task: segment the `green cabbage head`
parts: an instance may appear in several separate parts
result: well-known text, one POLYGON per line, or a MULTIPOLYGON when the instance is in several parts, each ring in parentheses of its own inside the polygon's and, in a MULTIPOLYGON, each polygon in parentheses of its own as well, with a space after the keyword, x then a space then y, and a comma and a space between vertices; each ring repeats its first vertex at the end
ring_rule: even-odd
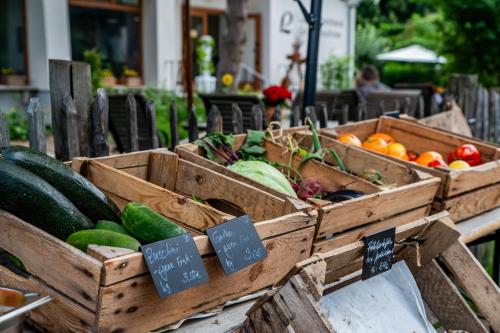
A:
POLYGON ((292 197, 297 199, 297 196, 286 177, 278 170, 272 166, 262 161, 246 161, 240 160, 235 163, 228 166, 229 169, 241 175, 251 179, 261 184, 292 197))

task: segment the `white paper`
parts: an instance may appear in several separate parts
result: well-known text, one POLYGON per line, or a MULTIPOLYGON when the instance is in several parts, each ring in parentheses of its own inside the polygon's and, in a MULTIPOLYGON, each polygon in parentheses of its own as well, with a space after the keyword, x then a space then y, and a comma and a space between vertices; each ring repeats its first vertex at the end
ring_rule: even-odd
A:
POLYGON ((405 262, 401 261, 393 265, 392 269, 370 279, 354 283, 325 296, 320 301, 320 306, 338 333, 363 333, 367 332, 374 333, 437 333, 427 319, 424 304, 415 281, 405 262))

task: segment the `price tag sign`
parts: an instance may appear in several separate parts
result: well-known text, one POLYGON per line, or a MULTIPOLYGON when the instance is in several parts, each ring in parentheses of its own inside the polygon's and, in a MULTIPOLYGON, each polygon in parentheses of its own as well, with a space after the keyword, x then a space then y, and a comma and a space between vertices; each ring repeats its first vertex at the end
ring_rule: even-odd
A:
POLYGON ((164 298, 186 289, 208 282, 208 275, 206 271, 202 260, 192 236, 188 233, 171 238, 141 246, 141 250, 144 256, 149 271, 153 279, 158 294, 160 298, 164 298))
POLYGON ((365 280, 391 269, 393 260, 395 233, 395 228, 392 228, 364 237, 364 243, 365 241, 363 264, 361 279, 365 280))
POLYGON ((267 257, 267 253, 259 236, 251 220, 250 216, 246 215, 231 220, 208 229, 206 231, 210 241, 215 250, 217 255, 226 275, 230 275, 267 257))

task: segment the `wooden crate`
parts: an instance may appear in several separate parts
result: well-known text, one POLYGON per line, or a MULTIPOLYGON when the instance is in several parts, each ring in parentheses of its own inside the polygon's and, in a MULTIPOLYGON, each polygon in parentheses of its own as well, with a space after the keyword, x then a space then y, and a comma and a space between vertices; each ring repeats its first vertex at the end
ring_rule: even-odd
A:
MULTIPOLYGON (((368 194, 362 197, 338 203, 314 200, 307 202, 289 198, 285 194, 278 192, 229 170, 225 167, 204 157, 202 149, 193 144, 177 145, 176 152, 181 159, 194 163, 221 174, 251 185, 256 188, 266 192, 270 196, 275 197, 292 204, 283 204, 283 209, 307 210, 313 206, 318 209, 318 223, 312 252, 325 252, 359 240, 365 235, 393 226, 398 226, 427 215, 439 185, 439 179, 358 149, 353 151, 350 147, 343 145, 335 148, 347 167, 352 169, 354 173, 360 173, 366 169, 373 168, 380 169, 388 182, 398 185, 394 188, 384 189, 358 177, 343 172, 331 165, 312 160, 305 162, 300 172, 304 178, 314 177, 328 190, 345 188, 358 190, 368 194)), ((290 159, 290 154, 285 147, 278 143, 266 140, 264 144, 267 160, 288 164, 290 159)), ((284 134, 291 134, 302 140, 307 140, 307 130, 303 127, 285 130, 284 134)), ((247 135, 236 135, 235 140, 235 149, 243 144, 247 135)), ((292 163, 296 169, 301 162, 301 158, 296 155, 292 163)), ((334 140, 323 138, 324 142, 331 141, 330 146, 338 145, 334 140)), ((189 182, 195 187, 196 182, 189 182)), ((326 162, 331 162, 330 156, 326 162)), ((189 175, 196 178, 196 175, 189 175)))
MULTIPOLYGON (((473 332, 481 332, 500 331, 500 290, 490 278, 465 245, 458 240, 459 234, 452 226, 453 222, 442 213, 396 228, 396 236, 395 261, 405 260, 415 278, 422 296, 430 311, 441 323, 445 329, 473 332), (473 312, 454 282, 467 293, 476 307, 479 314, 473 312), (423 241, 419 248, 421 266, 416 262, 415 237, 423 241), (451 279, 446 272, 451 272, 451 279)), ((329 333, 335 332, 335 323, 330 322, 319 306, 320 299, 325 295, 359 280, 364 243, 358 242, 306 260, 298 265, 277 287, 258 300, 247 313, 247 319, 239 331, 258 333, 264 332, 329 333)))
MULTIPOLYGON (((0 247, 20 258, 26 266, 30 277, 19 276, 0 265, 0 285, 33 290, 54 296, 56 300, 30 313, 30 319, 47 330, 57 332, 145 332, 174 322, 269 286, 284 276, 296 263, 309 257, 315 229, 316 216, 314 210, 310 213, 297 212, 257 222, 255 226, 267 251, 267 258, 230 276, 225 275, 206 236, 199 231, 233 217, 232 216, 146 181, 153 172, 168 165, 167 161, 176 155, 163 151, 150 151, 103 159, 108 165, 93 160, 81 159, 73 161, 73 166, 109 195, 121 209, 128 201, 139 201, 191 230, 209 276, 208 283, 181 292, 162 300, 157 295, 142 254, 134 251, 92 246, 86 254, 5 212, 0 211, 0 247)), ((177 173, 165 173, 159 182, 173 182, 177 173)), ((232 181, 219 177, 216 186, 228 187, 232 181)), ((248 193, 255 189, 240 183, 240 188, 248 193)))
POLYGON ((408 166, 431 174, 442 179, 442 182, 434 206, 437 211, 448 210, 452 218, 456 222, 463 220, 500 206, 500 148, 481 141, 409 121, 386 117, 380 118, 342 126, 332 129, 321 130, 321 134, 333 137, 338 133, 354 133, 361 140, 376 132, 384 132, 390 134, 397 141, 405 145, 408 150, 412 150, 420 153, 431 150, 439 152, 446 158, 457 146, 468 143, 474 144, 481 153, 484 163, 466 170, 449 170, 426 167, 385 156, 408 166))

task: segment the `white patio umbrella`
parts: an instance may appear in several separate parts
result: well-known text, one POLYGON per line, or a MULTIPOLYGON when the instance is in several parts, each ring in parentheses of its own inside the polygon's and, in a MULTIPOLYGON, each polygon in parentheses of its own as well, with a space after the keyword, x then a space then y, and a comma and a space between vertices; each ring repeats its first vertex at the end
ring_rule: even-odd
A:
POLYGON ((414 63, 436 63, 443 64, 448 61, 443 57, 438 55, 433 51, 416 44, 414 44, 407 47, 395 50, 381 54, 377 56, 377 60, 387 61, 409 62, 414 63))

